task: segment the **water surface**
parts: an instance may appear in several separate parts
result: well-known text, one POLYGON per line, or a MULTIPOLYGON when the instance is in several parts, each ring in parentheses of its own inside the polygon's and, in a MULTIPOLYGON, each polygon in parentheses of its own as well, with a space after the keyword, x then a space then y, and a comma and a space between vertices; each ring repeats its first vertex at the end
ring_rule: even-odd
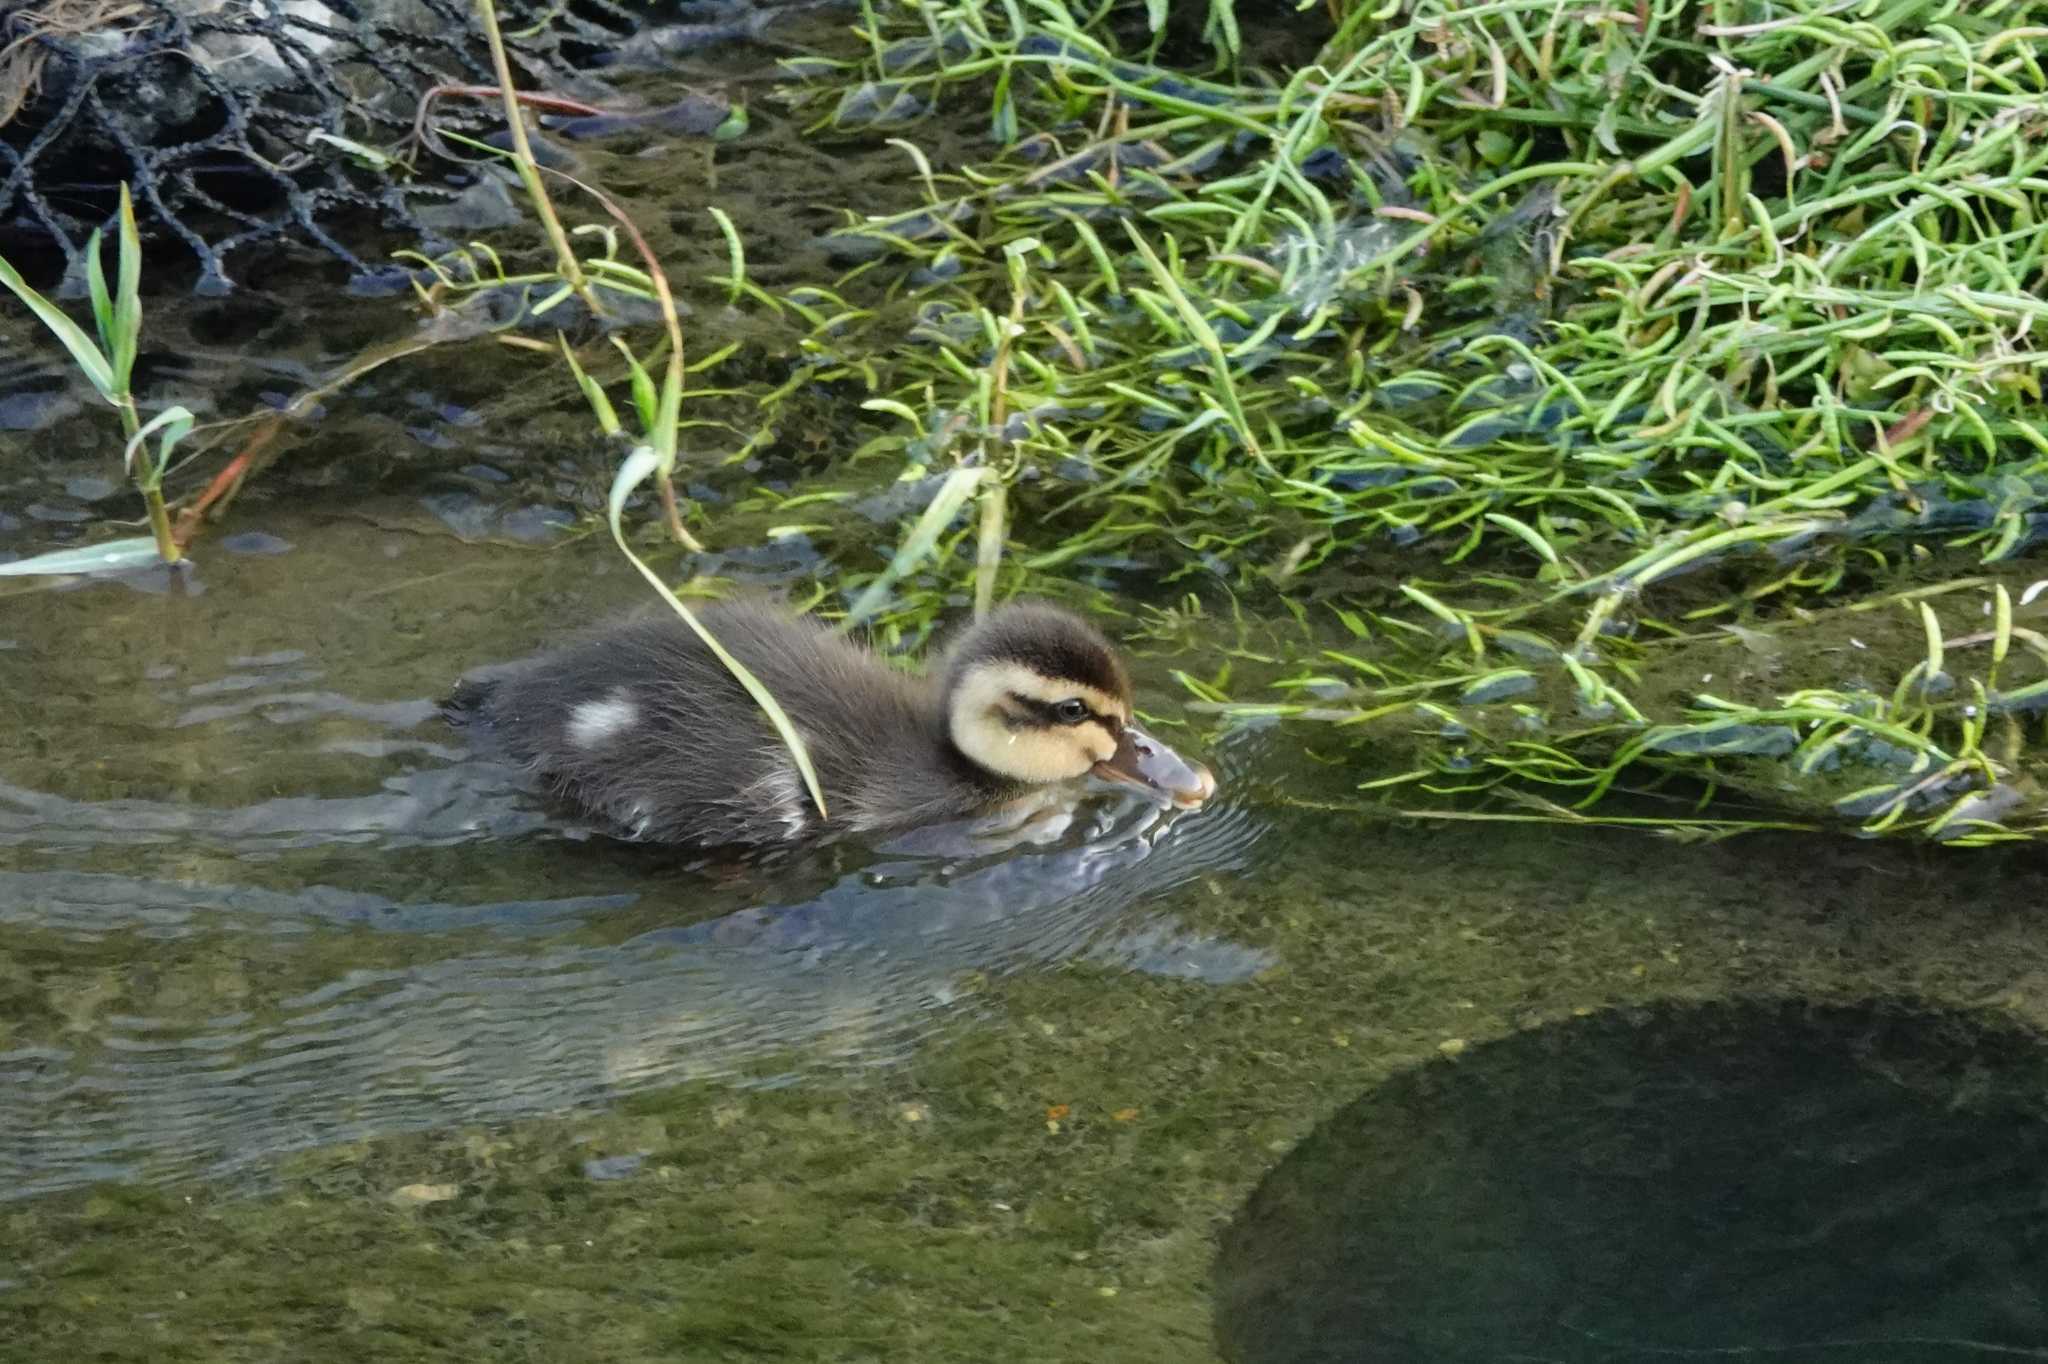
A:
MULTIPOLYGON (((571 622, 635 604, 631 586, 593 542, 526 550, 267 510, 261 523, 289 552, 212 555, 168 592, 111 582, 11 596, 0 684, 14 722, 0 731, 0 1060, 10 1100, 0 1111, 0 1357, 138 1359, 1129 1359, 1214 1359, 1216 1239, 1262 1179, 1325 1120, 1392 1080, 1480 1063, 1494 1041, 1673 1001, 1779 998, 1878 1008, 1896 997, 1996 1023, 1999 1042, 1970 1063, 2005 1069, 2048 1013, 2047 872, 2035 861, 1805 839, 1685 846, 1599 829, 1371 820, 1335 807, 1343 782, 1313 760, 1314 731, 1246 731, 1210 747, 1228 798, 1171 822, 1108 803, 1061 842, 972 858, 844 850, 754 867, 695 862, 584 837, 437 726, 429 702, 465 666, 512 657, 571 622)), ((1419 1182, 1469 1180, 1454 1155, 1489 1132, 1484 1103, 1415 1130, 1419 1182)), ((1677 1199, 1731 1169, 1669 1161, 1632 1176, 1677 1199)), ((1746 1349, 1778 1338, 1727 1319, 1659 1346, 1746 1349)), ((1602 1072, 1615 1095, 1672 1081, 1654 1048, 1602 1072)), ((1937 1145, 1893 1153, 1946 1219, 1937 1145)), ((1799 1067, 1772 1063, 1744 1102, 1804 1101, 1799 1067)), ((2032 1110, 2007 1151, 2020 1187, 2039 1185, 2032 1110)), ((1365 1264, 1412 1264, 1413 1244, 1372 1236, 1345 1249, 1365 1264)), ((1555 1250, 1506 1236, 1494 1253, 1533 1270, 1555 1250)), ((1820 1139, 1849 1130, 1825 1104, 1798 1119, 1820 1139)), ((1279 1266, 1297 1284, 1345 1260, 1279 1266)), ((1172 661, 1140 660, 1149 695, 1172 661)), ((1519 1187, 1512 1158, 1488 1177, 1519 1187)))
POLYGON ((751 865, 621 845, 590 834, 534 796, 514 771, 471 757, 431 703, 464 667, 526 652, 622 586, 585 543, 553 554, 507 552, 472 575, 489 605, 420 563, 475 553, 454 541, 385 535, 346 523, 293 527, 283 565, 216 556, 161 595, 113 582, 16 597, 20 634, 0 657, 0 683, 15 697, 47 697, 0 746, 0 843, 19 855, 0 876, 0 929, 45 962, 28 1008, 8 1022, 0 1074, 16 1099, 0 1112, 0 1190, 17 1199, 99 1180, 234 1176, 290 1151, 388 1133, 583 1108, 683 1078, 746 1076, 755 1084, 807 1069, 886 1062, 962 1005, 959 977, 1080 958, 1216 982, 1247 979, 1268 962, 1264 952, 1177 925, 1163 895, 1200 876, 1242 868, 1264 824, 1241 800, 1180 820, 1138 801, 1095 798, 1061 839, 1004 852, 909 839, 751 865), (544 574, 590 584, 521 618, 495 605, 544 574), (316 633, 300 627, 327 572, 326 555, 348 562, 349 592, 316 633), (449 613, 427 630, 415 612, 449 613))
MULTIPOLYGON (((1955 854, 1818 839, 1687 846, 1604 829, 1369 818, 1310 726, 1209 736, 1168 728, 1218 768, 1224 799, 1184 819, 1108 802, 1057 843, 968 858, 848 848, 751 867, 662 855, 585 837, 437 723, 431 703, 459 675, 645 601, 640 582, 590 527, 617 461, 557 366, 481 340, 379 371, 324 403, 178 573, 0 590, 0 1360, 1202 1360, 1218 1358, 1216 1247, 1258 1185, 1329 1119, 1587 1020, 1736 998, 1880 1011, 1907 999, 1999 1039, 1957 1065, 2019 1075, 2048 1010, 2048 873, 2032 854, 1955 854)), ((898 150, 822 151, 765 106, 736 148, 583 150, 684 284, 697 330, 740 340, 735 386, 781 384, 797 325, 734 312, 698 281, 726 267, 703 204, 731 203, 765 288, 820 278, 829 202, 877 212, 918 202, 898 150)), ((766 590, 881 564, 897 519, 930 489, 840 459, 872 432, 829 391, 749 458, 727 466, 755 417, 744 397, 703 400, 685 466, 713 548, 698 570, 766 590)), ((319 306, 253 271, 233 301, 152 308, 143 389, 153 404, 209 395, 215 416, 269 409, 412 324, 386 311, 319 306)), ((0 554, 49 550, 137 507, 116 478, 106 413, 47 362, 1 374, 0 554)), ((1455 1110, 1372 1109, 1410 1138, 1403 1178, 1467 1187, 1493 1110, 1480 1101, 1455 1110)), ((1218 592, 1210 618, 1138 665, 1149 711, 1185 722, 1169 669, 1214 675, 1237 628, 1218 592)), ((1123 559, 1071 565, 1113 626, 1167 603, 1157 566, 1123 559)), ((1789 1105, 1816 1140, 1847 1131, 1834 1108, 1798 1109, 1809 1077, 1764 1044, 1750 1105, 1789 1105)), ((1762 1146, 1723 1166, 1669 1160, 1630 1172, 1673 1207, 1773 1156, 1762 1146)), ((1964 1247, 1990 1265, 2003 1241, 1943 1200, 1938 1148, 1893 1152, 1964 1247)), ((1784 1337, 1724 1316, 1657 1348, 1785 1359, 1784 1337)), ((1412 1265, 1413 1245, 1377 1233, 1279 1272, 1307 1286, 1337 1268, 1412 1265)), ((1600 1072, 1617 1096, 1670 1083, 1673 1053, 1648 1049, 1600 1072)), ((2014 1202, 2039 1186, 2037 1112, 2016 1108, 2014 1202)), ((1531 1228, 1494 1248, 1501 1264, 1531 1272, 1556 1254, 1531 1228)), ((1528 1152, 1506 1152, 1485 1188, 1519 1188, 1528 1152)), ((2022 1322, 1992 1344, 2048 1350, 2022 1322)), ((1530 1335, 1585 1320, 1553 1309, 1530 1335)))

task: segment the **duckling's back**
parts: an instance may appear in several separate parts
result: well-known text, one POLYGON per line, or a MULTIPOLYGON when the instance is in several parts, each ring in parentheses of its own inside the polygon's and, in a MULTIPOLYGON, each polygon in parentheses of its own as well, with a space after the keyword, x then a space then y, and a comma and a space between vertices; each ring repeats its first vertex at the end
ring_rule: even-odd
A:
POLYGON ((535 772, 554 792, 632 839, 701 845, 781 843, 839 829, 876 827, 954 813, 962 798, 939 711, 925 683, 896 672, 822 623, 748 601, 698 608, 699 619, 775 696, 804 739, 832 810, 829 825, 819 815, 783 742, 751 696, 681 618, 668 615, 607 629, 489 679, 462 683, 443 706, 449 721, 469 728, 484 747, 535 772))

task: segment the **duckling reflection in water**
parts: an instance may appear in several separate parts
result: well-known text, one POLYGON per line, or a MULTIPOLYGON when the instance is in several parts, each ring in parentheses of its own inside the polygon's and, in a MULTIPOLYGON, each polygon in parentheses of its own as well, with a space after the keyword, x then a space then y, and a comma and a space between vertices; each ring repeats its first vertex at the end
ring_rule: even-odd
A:
POLYGON ((1135 726, 1130 679, 1119 654, 1095 628, 1067 612, 1036 603, 1004 605, 964 631, 924 678, 905 675, 813 618, 795 618, 765 603, 740 601, 699 608, 701 622, 773 693, 805 741, 830 813, 821 817, 782 741, 756 703, 681 619, 671 616, 617 626, 490 678, 463 681, 442 706, 448 720, 475 733, 482 748, 535 772, 552 792, 628 840, 700 846, 784 844, 984 817, 1013 824, 1055 807, 1062 790, 1088 776, 1141 788, 1162 802, 1192 808, 1214 794, 1213 776, 1135 726))

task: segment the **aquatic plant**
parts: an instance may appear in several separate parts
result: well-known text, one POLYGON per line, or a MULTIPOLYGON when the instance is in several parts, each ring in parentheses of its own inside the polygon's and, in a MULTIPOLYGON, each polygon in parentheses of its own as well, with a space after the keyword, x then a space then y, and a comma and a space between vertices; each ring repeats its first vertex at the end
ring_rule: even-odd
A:
POLYGON ((39 319, 64 348, 76 368, 118 415, 124 437, 123 467, 144 500, 151 537, 120 539, 31 556, 0 565, 0 576, 56 576, 133 570, 151 562, 178 563, 209 514, 219 515, 247 477, 269 458, 284 426, 370 372, 390 362, 453 340, 470 338, 490 329, 446 307, 431 308, 429 324, 401 340, 368 348, 327 379, 306 388, 283 406, 209 424, 208 435, 216 439, 246 425, 255 432, 205 487, 184 502, 174 524, 163 485, 180 447, 195 432, 195 415, 183 405, 172 403, 144 422, 132 385, 139 348, 143 314, 140 291, 144 251, 129 189, 122 184, 116 215, 118 250, 115 285, 108 287, 100 253, 100 231, 89 238, 85 275, 97 340, 33 287, 6 259, 0 257, 0 281, 39 319))
MULTIPOLYGON (((114 286, 109 289, 101 253, 101 231, 92 232, 85 254, 87 282, 97 338, 88 335, 63 310, 32 288, 11 264, 0 257, 0 280, 63 345, 75 365, 119 416, 126 442, 124 464, 144 499, 155 553, 167 564, 180 559, 180 548, 172 534, 161 482, 177 443, 191 429, 192 415, 182 407, 171 408, 143 426, 131 385, 142 325, 140 290, 142 251, 129 188, 122 183, 117 214, 117 266, 114 286), (162 431, 154 457, 145 452, 144 437, 162 431)), ((132 561, 136 546, 98 546, 94 552, 102 560, 132 561)), ((8 566, 14 574, 36 571, 31 561, 8 566)))
POLYGON ((2014 613, 2023 583, 2001 566, 2039 538, 2048 434, 2039 417, 2048 173, 2039 2, 1957 8, 1928 0, 1754 7, 1661 0, 1576 15, 1544 0, 1338 6, 1319 57, 1272 78, 1245 66, 1241 42, 1201 75, 1157 66, 1154 31, 1074 6, 871 0, 862 9, 863 57, 812 71, 820 136, 885 126, 928 192, 918 211, 847 226, 833 316, 812 334, 813 380, 855 383, 891 422, 861 456, 950 471, 885 576, 925 567, 992 580, 991 535, 946 530, 971 496, 1014 543, 1001 571, 1029 576, 1109 553, 1167 562, 1166 580, 1277 598, 1303 622, 1265 670, 1278 700, 1200 694, 1221 715, 1324 722, 1347 747, 1366 798, 1396 810, 1521 818, 1628 818, 1708 832, 1787 820, 1976 842, 2048 829, 2027 750, 2048 659, 2014 613), (980 109, 996 152, 947 170, 913 140, 922 120, 969 118, 980 109), (1662 801, 1681 789, 1687 806, 1721 794, 1707 815, 1635 814, 1613 798, 1662 801), (1769 669, 1713 667, 1763 650, 1769 669))

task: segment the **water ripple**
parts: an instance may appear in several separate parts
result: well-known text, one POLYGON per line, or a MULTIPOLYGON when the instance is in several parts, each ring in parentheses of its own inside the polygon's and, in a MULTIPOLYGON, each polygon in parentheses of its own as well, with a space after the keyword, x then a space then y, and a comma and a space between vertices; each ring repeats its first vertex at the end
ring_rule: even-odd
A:
MULTIPOLYGON (((1188 927, 1163 907, 1176 886, 1248 865, 1264 826, 1246 802, 1226 800, 1192 816, 1171 817, 1128 800, 1092 806, 1054 842, 967 854, 911 838, 857 870, 811 875, 818 893, 789 896, 790 871, 654 876, 643 866, 596 866, 609 880, 602 892, 472 901, 460 897, 395 899, 325 883, 278 889, 93 869, 0 872, 0 946, 26 933, 85 953, 138 938, 237 965, 256 997, 91 1008, 92 970, 81 967, 53 1008, 66 1018, 16 1027, 0 1054, 0 1198, 28 1197, 99 1180, 258 1176, 285 1153, 386 1134, 589 1108, 641 1089, 692 1080, 765 1083, 789 1070, 884 1064, 976 1007, 976 978, 1071 960, 1213 983, 1243 980, 1271 963, 1265 952, 1188 927), (396 959, 328 967, 367 929, 399 951, 396 959)), ((133 840, 249 852, 365 842, 375 854, 423 846, 448 863, 440 885, 491 885, 477 859, 501 859, 541 825, 505 772, 455 762, 389 779, 373 796, 287 797, 212 811, 139 800, 80 802, 0 784, 0 840, 65 851, 133 840)), ((148 947, 125 955, 123 970, 150 969, 148 947)), ((1218 755, 1225 779, 1244 754, 1218 755)))

